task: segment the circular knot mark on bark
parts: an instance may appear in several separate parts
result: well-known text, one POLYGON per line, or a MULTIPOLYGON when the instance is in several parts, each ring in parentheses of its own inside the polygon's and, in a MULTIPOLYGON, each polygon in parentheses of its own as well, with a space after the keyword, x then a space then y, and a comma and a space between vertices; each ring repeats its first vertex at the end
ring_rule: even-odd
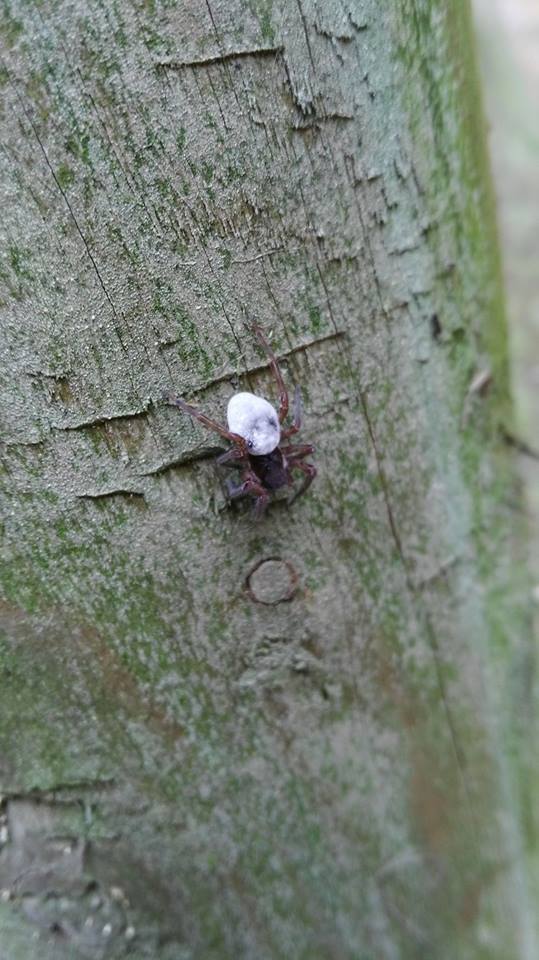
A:
POLYGON ((291 600, 296 592, 298 580, 298 575, 290 562, 279 557, 270 557, 258 562, 248 575, 246 579, 246 585, 250 598, 255 602, 267 605, 274 605, 291 600))

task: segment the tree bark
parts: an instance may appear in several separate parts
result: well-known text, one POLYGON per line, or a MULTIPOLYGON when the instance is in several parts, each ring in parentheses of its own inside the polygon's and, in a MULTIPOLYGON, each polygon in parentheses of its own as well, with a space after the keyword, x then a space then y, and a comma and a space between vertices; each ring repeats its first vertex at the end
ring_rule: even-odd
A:
POLYGON ((467 6, 459 0, 201 0, 5 1, 2 16, 2 255, 4 531, 0 725, 2 934, 7 957, 302 960, 457 960, 536 958, 522 844, 533 828, 524 762, 531 707, 531 651, 521 540, 513 523, 518 496, 503 428, 510 414, 495 230, 467 6), (228 506, 213 458, 220 440, 162 401, 173 390, 222 421, 228 396, 239 388, 275 396, 267 364, 251 333, 254 320, 270 334, 290 384, 302 384, 305 408, 304 442, 316 443, 317 481, 290 509, 279 495, 262 522, 254 523, 247 503, 228 506))

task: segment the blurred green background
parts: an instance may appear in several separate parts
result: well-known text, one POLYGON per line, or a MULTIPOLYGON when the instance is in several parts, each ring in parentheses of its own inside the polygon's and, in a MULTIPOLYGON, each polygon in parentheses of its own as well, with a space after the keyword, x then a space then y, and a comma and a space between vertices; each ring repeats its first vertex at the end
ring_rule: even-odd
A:
POLYGON ((497 199, 510 335, 513 389, 516 405, 515 433, 531 453, 518 455, 525 487, 526 509, 530 532, 530 549, 535 600, 539 611, 539 413, 537 400, 539 393, 539 0, 473 0, 486 111, 489 123, 489 145, 497 199), (530 455, 533 450, 537 455, 537 459, 530 455))
MULTIPOLYGON (((510 338, 513 390, 516 406, 515 432, 522 445, 518 458, 524 488, 526 519, 530 535, 529 544, 535 613, 536 636, 539 640, 539 413, 537 398, 539 394, 539 0, 473 0, 486 111, 489 124, 489 144, 497 201, 510 338)), ((539 865, 537 849, 529 849, 534 887, 539 898, 539 865)), ((535 675, 536 692, 535 703, 539 703, 537 669, 535 675)), ((530 764, 535 770, 537 757, 530 764)), ((538 785, 535 781, 536 803, 538 785)))

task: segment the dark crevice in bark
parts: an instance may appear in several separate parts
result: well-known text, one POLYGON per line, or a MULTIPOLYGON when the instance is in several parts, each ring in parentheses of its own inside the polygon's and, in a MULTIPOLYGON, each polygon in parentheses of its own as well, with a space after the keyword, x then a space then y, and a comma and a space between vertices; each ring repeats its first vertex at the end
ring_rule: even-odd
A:
POLYGON ((145 502, 145 494, 140 491, 123 488, 114 488, 109 490, 93 492, 88 492, 77 494, 77 499, 84 500, 105 500, 111 498, 125 498, 132 501, 145 502))
POLYGON ((201 59, 188 60, 184 61, 180 60, 167 60, 155 61, 154 66, 158 69, 175 71, 190 68, 208 67, 217 64, 244 58, 272 56, 273 57, 283 53, 284 47, 260 47, 252 49, 241 49, 228 51, 201 59))

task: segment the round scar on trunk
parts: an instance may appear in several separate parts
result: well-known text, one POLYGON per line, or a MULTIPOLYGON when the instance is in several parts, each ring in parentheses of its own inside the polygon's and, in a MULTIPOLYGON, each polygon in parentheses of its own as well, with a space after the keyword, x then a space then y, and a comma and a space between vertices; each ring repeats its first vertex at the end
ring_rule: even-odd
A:
POLYGON ((298 582, 298 575, 290 562, 277 557, 272 557, 259 562, 246 577, 246 584, 249 595, 253 601, 267 605, 273 605, 291 600, 296 591, 298 582))

